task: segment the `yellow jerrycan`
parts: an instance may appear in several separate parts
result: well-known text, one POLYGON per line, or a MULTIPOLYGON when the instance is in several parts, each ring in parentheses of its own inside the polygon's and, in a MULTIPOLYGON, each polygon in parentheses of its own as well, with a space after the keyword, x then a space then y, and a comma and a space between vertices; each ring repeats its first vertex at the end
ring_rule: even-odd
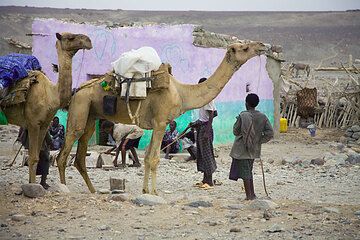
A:
POLYGON ((280 133, 286 133, 288 129, 288 122, 286 118, 280 118, 280 133))

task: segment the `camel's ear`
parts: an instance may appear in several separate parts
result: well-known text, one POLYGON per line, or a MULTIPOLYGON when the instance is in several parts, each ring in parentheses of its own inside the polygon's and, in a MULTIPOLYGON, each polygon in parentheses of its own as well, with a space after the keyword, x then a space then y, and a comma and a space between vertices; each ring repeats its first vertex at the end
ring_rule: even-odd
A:
POLYGON ((62 35, 60 33, 56 33, 56 37, 59 41, 60 40, 62 39, 62 35))
POLYGON ((235 53, 236 51, 234 46, 233 45, 229 45, 231 46, 228 46, 228 52, 232 52, 235 53))

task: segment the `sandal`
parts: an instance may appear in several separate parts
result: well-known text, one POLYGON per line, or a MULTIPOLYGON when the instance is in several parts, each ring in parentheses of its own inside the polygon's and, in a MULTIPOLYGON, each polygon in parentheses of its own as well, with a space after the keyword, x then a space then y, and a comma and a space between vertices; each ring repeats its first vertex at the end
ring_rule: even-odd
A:
POLYGON ((214 187, 209 185, 208 183, 204 183, 201 187, 200 185, 200 189, 207 190, 215 188, 214 187))
POLYGON ((219 186, 223 184, 222 182, 216 179, 212 182, 214 182, 214 185, 218 185, 219 186))
POLYGON ((200 187, 205 183, 201 182, 198 182, 193 185, 195 187, 200 187))

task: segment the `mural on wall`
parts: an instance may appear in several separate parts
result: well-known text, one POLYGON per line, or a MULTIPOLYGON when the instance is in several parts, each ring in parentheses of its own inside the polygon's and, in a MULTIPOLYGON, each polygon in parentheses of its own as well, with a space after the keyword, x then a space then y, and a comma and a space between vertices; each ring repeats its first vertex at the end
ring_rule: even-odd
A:
MULTIPOLYGON (((186 24, 182 25, 161 25, 138 27, 128 27, 108 29, 104 26, 96 26, 88 24, 82 24, 68 23, 52 19, 36 19, 33 24, 33 33, 39 33, 47 35, 33 35, 33 54, 39 59, 44 71, 52 81, 56 82, 58 77, 52 70, 51 63, 57 63, 57 58, 55 46, 56 39, 55 32, 69 32, 86 34, 92 39, 93 49, 89 51, 80 51, 75 55, 73 65, 73 87, 77 87, 92 75, 101 75, 111 70, 111 62, 116 60, 122 53, 145 46, 153 47, 158 53, 162 61, 171 63, 174 77, 184 83, 194 84, 202 77, 209 77, 220 64, 225 54, 226 49, 205 48, 197 47, 192 44, 193 40, 192 32, 195 26, 186 24)), ((232 127, 238 114, 245 109, 244 100, 246 96, 246 89, 259 95, 261 101, 258 109, 266 114, 272 122, 274 113, 273 100, 273 85, 266 70, 266 56, 252 58, 237 71, 215 100, 219 115, 214 120, 215 144, 225 144, 233 141, 232 127)), ((197 118, 197 111, 188 111, 177 119, 179 131, 183 130, 189 122, 197 118)), ((150 131, 147 131, 139 146, 144 147, 150 140, 150 131)))

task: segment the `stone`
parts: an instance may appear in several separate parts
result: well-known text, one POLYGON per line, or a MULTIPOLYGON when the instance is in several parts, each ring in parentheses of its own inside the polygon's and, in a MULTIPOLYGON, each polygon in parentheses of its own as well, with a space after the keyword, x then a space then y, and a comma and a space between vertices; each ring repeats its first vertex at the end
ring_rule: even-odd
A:
POLYGON ((24 221, 26 218, 26 216, 22 214, 15 214, 11 216, 11 220, 14 221, 21 222, 19 221, 24 221))
POLYGON ((353 139, 358 140, 360 139, 360 132, 355 132, 355 134, 354 132, 352 136, 351 136, 353 139))
POLYGON ((272 225, 268 230, 265 230, 270 233, 282 232, 284 231, 284 227, 283 229, 280 225, 277 224, 272 225))
POLYGON ((353 165, 358 164, 360 163, 360 154, 351 154, 353 155, 349 155, 349 156, 345 161, 345 162, 353 165))
POLYGON ((294 165, 301 164, 302 162, 302 161, 299 157, 295 156, 287 156, 282 159, 282 164, 285 165, 290 164, 294 165))
POLYGON ((255 199, 257 200, 253 200, 249 206, 250 209, 256 209, 263 210, 270 209, 274 209, 278 208, 278 204, 274 203, 273 201, 264 199, 263 200, 259 199, 255 199))
POLYGON ((263 218, 266 220, 270 220, 271 217, 273 217, 273 215, 270 210, 266 209, 265 209, 263 213, 263 218))
POLYGON ((51 192, 64 193, 70 193, 70 191, 66 185, 65 184, 57 183, 53 185, 49 188, 50 193, 51 192))
POLYGON ((21 187, 23 191, 23 194, 28 197, 33 198, 42 197, 46 194, 46 190, 39 184, 31 183, 27 184, 23 184, 21 187))
POLYGON ((229 205, 225 208, 232 210, 240 210, 245 208, 245 205, 241 204, 233 204, 229 205))
POLYGON ((347 139, 348 138, 352 136, 353 134, 353 132, 348 130, 347 130, 344 135, 347 139))
POLYGON ((230 232, 241 232, 241 229, 239 228, 234 227, 230 229, 230 232))
POLYGON ((351 130, 354 132, 360 132, 360 126, 359 125, 355 125, 351 127, 351 130))
POLYGON ((130 198, 129 195, 124 193, 125 194, 113 194, 108 197, 108 200, 110 200, 118 202, 122 202, 129 201, 130 198))
POLYGON ((323 158, 325 161, 325 165, 343 165, 345 164, 345 160, 349 157, 346 154, 342 153, 338 154, 330 153, 325 153, 323 157, 323 158))
POLYGON ((207 201, 199 200, 200 201, 196 201, 188 203, 187 206, 194 207, 194 208, 203 207, 213 207, 213 204, 211 202, 207 201))
POLYGON ((97 192, 100 194, 109 194, 110 192, 110 190, 108 189, 99 189, 97 192))
POLYGON ((360 210, 359 210, 353 213, 355 214, 353 215, 360 216, 360 210))
POLYGON ((113 178, 112 176, 110 179, 110 188, 111 192, 113 190, 123 190, 124 192, 125 188, 125 179, 113 178))
POLYGON ((343 136, 341 138, 340 136, 340 140, 339 138, 340 143, 345 144, 347 144, 347 137, 343 136))
POLYGON ((108 226, 106 225, 102 225, 98 227, 98 230, 102 231, 106 231, 112 229, 108 226))
POLYGON ((109 166, 113 166, 113 162, 114 158, 112 155, 108 154, 100 154, 98 157, 96 165, 97 168, 102 168, 103 165, 109 166))
POLYGON ((340 212, 338 208, 332 207, 324 207, 324 212, 329 213, 335 213, 340 214, 340 212))
POLYGON ((312 159, 310 162, 310 164, 315 165, 320 165, 320 166, 325 164, 325 160, 322 158, 314 158, 316 159, 312 159))
POLYGON ((136 197, 133 201, 135 204, 140 205, 144 205, 151 206, 165 204, 167 203, 163 198, 155 195, 146 194, 142 194, 142 195, 136 197))

